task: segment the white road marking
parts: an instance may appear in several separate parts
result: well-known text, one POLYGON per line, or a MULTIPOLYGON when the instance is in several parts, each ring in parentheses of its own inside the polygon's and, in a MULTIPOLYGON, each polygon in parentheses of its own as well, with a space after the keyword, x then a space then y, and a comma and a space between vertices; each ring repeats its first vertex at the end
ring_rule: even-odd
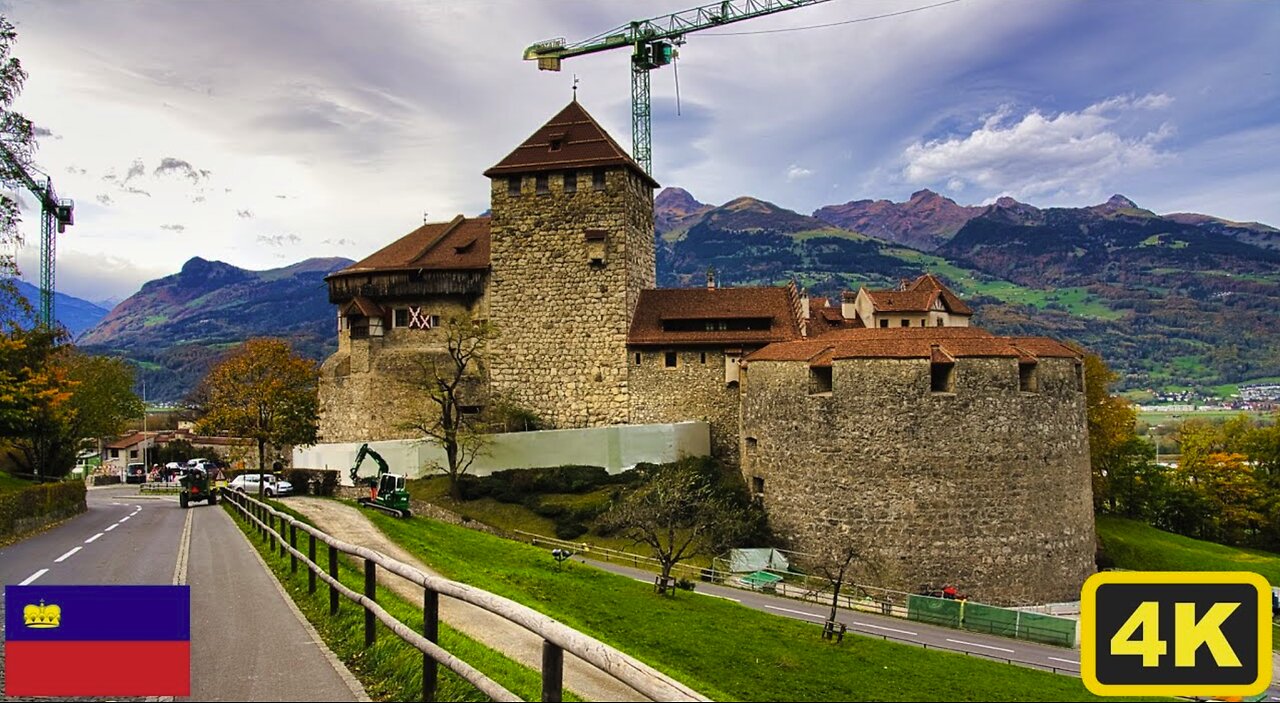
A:
POLYGON ((53 563, 60 564, 70 558, 72 554, 74 554, 85 547, 72 547, 67 553, 53 560, 53 563))
POLYGON ((129 520, 131 516, 126 516, 122 518, 118 521, 122 523, 129 520))
POLYGON ((193 517, 196 511, 190 509, 187 513, 182 534, 180 538, 179 547, 173 579, 173 585, 185 585, 187 577, 191 534, 193 517))
POLYGON ((816 615, 807 612, 772 606, 766 605, 764 607, 768 609, 784 612, 807 617, 826 620, 824 616, 816 615))
POLYGON ((99 532, 85 541, 85 545, 91 543, 103 536, 104 532, 99 532))
POLYGON ((918 633, 889 627, 876 625, 868 623, 853 623, 852 627, 865 627, 888 631, 911 636, 918 636, 918 633))
POLYGON ((112 502, 111 505, 116 506, 124 505, 122 503, 116 502, 112 502))
POLYGON ((947 638, 946 641, 963 645, 980 647, 1008 653, 1015 653, 1015 650, 983 644, 963 641, 947 638))
POLYGON ((700 592, 694 591, 700 594, 706 596, 718 598, 734 602, 741 603, 739 599, 728 597, 710 593, 700 592))
POLYGON ((1079 662, 1075 660, 1066 659, 1054 657, 1046 657, 1050 660, 1066 663, 1070 664, 1079 665, 1079 662))
POLYGON ((43 575, 48 572, 49 569, 45 568, 46 569, 41 569, 36 572, 23 581, 17 585, 23 586, 28 585, 36 580, 43 575))
POLYGON ((120 525, 117 523, 109 526, 109 527, 105 528, 105 531, 108 532, 113 530, 120 525))

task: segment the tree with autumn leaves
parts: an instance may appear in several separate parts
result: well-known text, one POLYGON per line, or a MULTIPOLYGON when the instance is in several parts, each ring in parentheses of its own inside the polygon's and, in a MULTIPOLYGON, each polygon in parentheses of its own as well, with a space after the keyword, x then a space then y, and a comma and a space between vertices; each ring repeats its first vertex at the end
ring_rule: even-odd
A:
MULTIPOLYGON (((255 440, 257 445, 259 471, 265 470, 267 445, 306 445, 315 443, 318 429, 318 370, 315 362, 296 355, 285 340, 270 338, 255 338, 247 341, 235 349, 206 375, 196 392, 198 411, 203 415, 196 425, 199 432, 211 434, 223 433, 255 440)), ((259 482, 260 497, 266 482, 259 482)))

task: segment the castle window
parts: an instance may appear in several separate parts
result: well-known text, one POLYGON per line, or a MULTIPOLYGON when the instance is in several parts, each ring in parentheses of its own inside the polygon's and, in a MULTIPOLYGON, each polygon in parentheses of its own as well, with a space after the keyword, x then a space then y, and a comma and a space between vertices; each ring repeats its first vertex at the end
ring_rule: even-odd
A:
POLYGON ((755 450, 758 446, 758 442, 757 438, 748 436, 750 437, 746 437, 746 445, 748 450, 755 450))
POLYGON ((676 368, 678 365, 678 353, 674 351, 668 351, 664 353, 664 364, 665 368, 676 368))
POLYGON ((508 178, 508 196, 519 196, 521 192, 521 188, 522 176, 512 176, 508 178))
POLYGON ((112 448, 114 449, 111 449, 111 457, 114 458, 119 458, 120 454, 120 450, 116 448, 112 448))
POLYGON ((707 363, 707 356, 705 351, 700 353, 700 363, 704 365, 707 363))
POLYGON ((752 476, 752 491, 755 496, 763 498, 764 492, 764 478, 757 476, 752 476))
POLYGON ((1040 393, 1040 385, 1036 376, 1036 364, 1034 361, 1028 364, 1018 364, 1018 389, 1024 393, 1040 393))
POLYGON ((459 411, 461 414, 472 415, 478 415, 481 411, 481 406, 473 405, 467 405, 463 406, 459 405, 459 411))
POLYGON ((1085 392, 1083 363, 1077 361, 1075 364, 1076 388, 1077 392, 1085 392))
POLYGON ((569 171, 564 174, 564 179, 563 181, 565 193, 572 193, 576 192, 577 186, 577 171, 569 171))
POLYGON ((640 352, 636 352, 634 356, 635 362, 634 362, 636 366, 640 366, 642 362, 642 355, 640 352))
POLYGON ((607 240, 607 232, 604 230, 586 230, 584 234, 584 239, 586 244, 588 261, 592 264, 603 264, 606 258, 607 240))
POLYGON ((903 327, 909 327, 911 322, 907 319, 902 319, 900 322, 900 326, 903 327))
POLYGON ((536 193, 539 195, 544 195, 549 194, 549 177, 546 173, 536 175, 536 193))
POLYGON ((926 320, 922 318, 919 322, 920 322, 920 327, 925 327, 926 325, 926 320))
POLYGON ((941 317, 936 320, 936 326, 939 327, 943 327, 944 325, 944 321, 941 317))
POLYGON ((741 352, 738 350, 726 350, 725 355, 725 379, 726 385, 732 386, 738 384, 740 380, 740 374, 741 368, 740 363, 741 352))
POLYGON ((550 152, 556 152, 561 150, 563 144, 563 140, 559 138, 554 138, 550 141, 549 148, 550 152))
POLYGON ((933 362, 930 367, 931 377, 931 392, 938 393, 950 393, 954 392, 954 363, 938 362, 933 362))
POLYGON ((879 326, 882 328, 888 328, 889 326, 889 320, 887 319, 881 319, 879 322, 879 326))
POLYGON ((398 328, 407 327, 409 322, 409 310, 405 308, 398 308, 393 311, 393 327, 398 328))
POLYGON ((810 367, 810 395, 815 395, 828 393, 832 393, 832 367, 828 366, 821 367, 810 367))
POLYGON ((605 189, 606 181, 606 171, 602 168, 597 168, 593 170, 593 186, 594 190, 601 191, 605 189))

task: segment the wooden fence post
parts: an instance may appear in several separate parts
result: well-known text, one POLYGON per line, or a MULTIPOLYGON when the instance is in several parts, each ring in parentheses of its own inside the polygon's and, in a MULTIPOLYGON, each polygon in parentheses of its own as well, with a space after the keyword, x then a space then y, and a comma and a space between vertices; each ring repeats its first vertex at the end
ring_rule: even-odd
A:
MULTIPOLYGON (((336 580, 338 579, 338 565, 337 548, 331 545, 328 548, 328 558, 329 575, 336 580)), ((338 611, 339 592, 335 585, 330 585, 330 615, 336 615, 338 611)))
POLYGON ((314 534, 308 533, 309 538, 308 553, 308 558, 311 563, 308 567, 308 594, 314 594, 316 587, 316 578, 315 569, 319 566, 316 562, 316 538, 314 534))
MULTIPOLYGON (((424 634, 427 640, 433 643, 438 643, 439 610, 439 593, 430 589, 424 589, 424 634)), ((423 701, 434 701, 436 696, 438 669, 438 664, 432 657, 424 652, 423 657, 423 701)))
POLYGON ((544 640, 542 654, 542 693, 541 700, 550 703, 558 703, 562 702, 563 650, 551 642, 544 640))
MULTIPOLYGON (((365 559, 365 575, 364 596, 372 601, 376 601, 376 563, 371 559, 365 559)), ((373 610, 366 605, 365 610, 365 647, 372 646, 376 640, 376 622, 373 610)))
MULTIPOLYGON (((289 544, 291 548, 296 549, 296 524, 292 523, 289 526, 289 544)), ((297 568, 297 557, 291 550, 290 555, 290 566, 291 574, 296 574, 297 568)))

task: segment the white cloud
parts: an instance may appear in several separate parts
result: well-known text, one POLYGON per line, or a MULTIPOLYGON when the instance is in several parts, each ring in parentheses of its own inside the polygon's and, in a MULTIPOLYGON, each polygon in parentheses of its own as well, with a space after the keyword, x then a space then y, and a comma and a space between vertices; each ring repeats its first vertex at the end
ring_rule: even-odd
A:
POLYGON ((809 177, 814 173, 811 169, 805 168, 793 163, 786 169, 786 181, 793 181, 809 177))
POLYGON ((902 174, 912 184, 946 183, 949 191, 972 185, 985 192, 1000 191, 1018 197, 1091 196, 1103 192, 1107 184, 1132 177, 1174 158, 1172 154, 1161 150, 1159 145, 1173 135, 1173 127, 1166 122, 1153 129, 1131 127, 1135 111, 1165 109, 1173 102, 1168 95, 1154 94, 1137 97, 1118 96, 1090 105, 1079 111, 1047 115, 1034 108, 1018 119, 1006 104, 984 119, 981 127, 964 136, 913 143, 905 150, 902 174))

